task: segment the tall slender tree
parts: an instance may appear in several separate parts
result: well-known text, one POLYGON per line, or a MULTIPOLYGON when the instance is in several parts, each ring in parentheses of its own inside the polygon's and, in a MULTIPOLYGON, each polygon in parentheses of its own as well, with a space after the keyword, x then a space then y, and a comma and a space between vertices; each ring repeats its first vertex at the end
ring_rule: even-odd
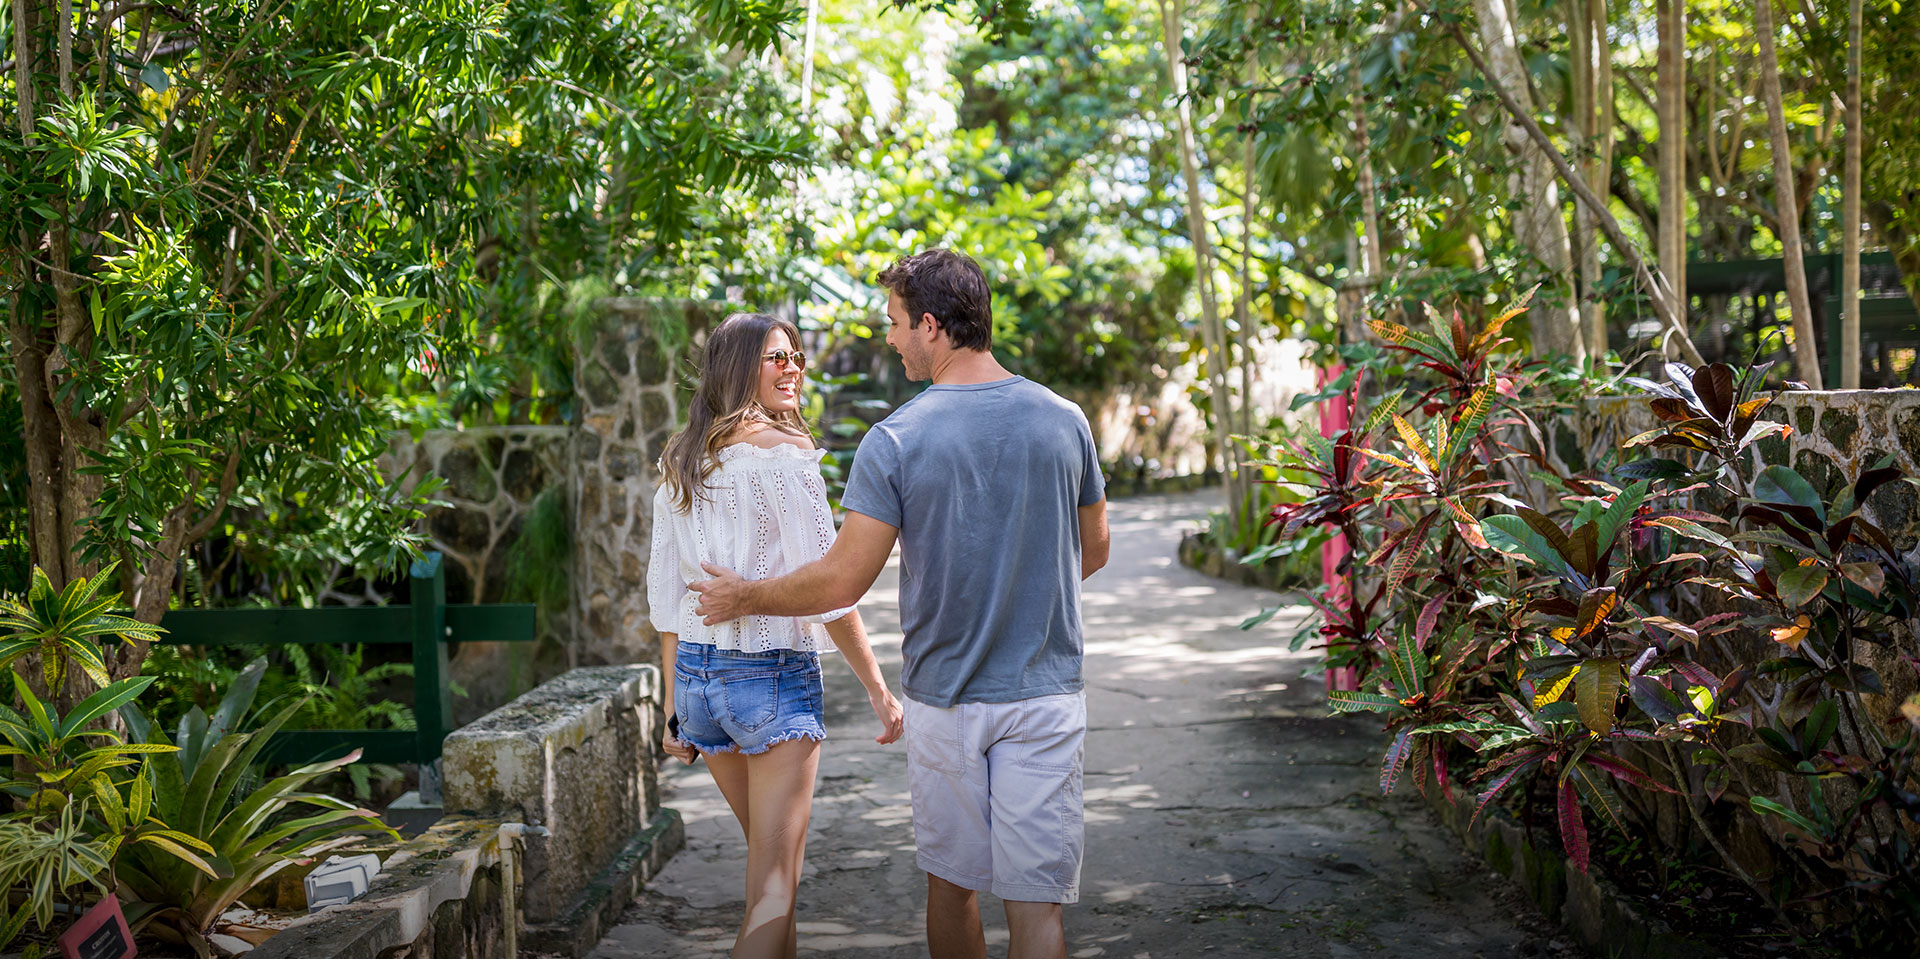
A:
MULTIPOLYGON (((1686 0, 1656 0, 1657 42, 1656 96, 1658 120, 1658 172, 1659 232, 1656 246, 1661 269, 1671 288, 1678 324, 1685 329, 1688 304, 1686 285, 1687 243, 1687 136, 1685 103, 1687 51, 1686 0)), ((1667 344, 1670 356, 1677 342, 1670 339, 1667 344)))
MULTIPOLYGON (((1606 193, 1612 153, 1612 72, 1605 0, 1567 0, 1566 13, 1572 49, 1571 98, 1574 116, 1572 131, 1579 172, 1592 192, 1606 193)), ((1602 253, 1596 218, 1585 204, 1576 203, 1573 243, 1582 322, 1588 355, 1602 357, 1609 349, 1605 301, 1598 290, 1603 276, 1602 253)))
POLYGON ((1214 442, 1227 492, 1228 517, 1237 527, 1245 498, 1230 433, 1236 418, 1228 375, 1228 346, 1213 284, 1213 252, 1209 236, 1193 127, 1183 39, 1183 0, 1158 0, 1169 81, 1175 101, 1176 130, 1185 186, 1187 222, 1196 261, 1196 278, 1202 305, 1201 328, 1208 355, 1207 367, 1214 424, 1214 442))
MULTIPOLYGON (((1516 162, 1508 184, 1515 204, 1514 230, 1537 263, 1537 280, 1543 284, 1543 295, 1529 317, 1535 354, 1560 353, 1584 360, 1586 345, 1574 291, 1572 254, 1557 183, 1551 163, 1519 122, 1503 124, 1502 138, 1516 162)), ((1507 0, 1473 0, 1476 20, 1491 72, 1488 79, 1530 115, 1534 108, 1529 76, 1519 50, 1518 28, 1507 0)))
POLYGON ((1762 95, 1769 118, 1770 140, 1776 195, 1775 210, 1783 254, 1786 283, 1794 339, 1793 350, 1797 374, 1813 389, 1823 389, 1823 379, 1812 316, 1800 229, 1801 212, 1782 95, 1772 0, 1756 0, 1754 21, 1762 76, 1762 95))
POLYGON ((1860 388, 1861 333, 1860 268, 1861 242, 1861 175, 1863 146, 1862 85, 1863 0, 1848 0, 1847 74, 1843 187, 1843 274, 1841 286, 1842 324, 1840 367, 1841 389, 1860 388))

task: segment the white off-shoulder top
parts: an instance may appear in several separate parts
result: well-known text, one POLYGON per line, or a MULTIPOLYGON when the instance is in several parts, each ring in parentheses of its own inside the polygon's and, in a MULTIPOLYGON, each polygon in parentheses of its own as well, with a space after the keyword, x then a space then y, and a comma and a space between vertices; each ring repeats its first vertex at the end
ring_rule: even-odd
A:
POLYGON ((670 487, 663 481, 654 498, 651 557, 647 575, 650 618, 656 631, 677 633, 680 639, 748 653, 787 649, 817 653, 832 646, 820 625, 848 614, 853 606, 810 617, 749 616, 716 626, 705 626, 696 610, 699 595, 686 588, 690 582, 712 578, 700 567, 702 562, 724 566, 751 580, 780 576, 825 555, 836 535, 819 463, 826 453, 783 443, 768 449, 738 442, 719 450, 717 467, 687 513, 676 511, 670 487))

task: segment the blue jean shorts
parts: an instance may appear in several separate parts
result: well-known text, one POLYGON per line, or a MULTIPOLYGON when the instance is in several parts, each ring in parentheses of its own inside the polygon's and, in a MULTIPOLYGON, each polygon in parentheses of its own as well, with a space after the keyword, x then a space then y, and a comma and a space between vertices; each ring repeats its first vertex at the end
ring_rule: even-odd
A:
POLYGON ((780 742, 801 738, 824 741, 822 674, 816 654, 789 650, 754 653, 720 649, 712 645, 682 641, 677 649, 674 693, 680 736, 703 753, 737 752, 748 755, 763 753, 780 742))

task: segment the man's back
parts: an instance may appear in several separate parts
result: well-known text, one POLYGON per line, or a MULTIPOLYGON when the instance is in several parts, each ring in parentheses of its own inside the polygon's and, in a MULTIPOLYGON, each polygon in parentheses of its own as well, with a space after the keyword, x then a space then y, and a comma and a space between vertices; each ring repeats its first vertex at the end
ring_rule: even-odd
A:
POLYGON ((986 383, 932 386, 872 429, 859 448, 843 505, 900 529, 904 687, 910 698, 945 708, 959 702, 1009 702, 1081 690, 1080 537, 1077 509, 1101 501, 1104 484, 1085 417, 1076 406, 1023 377, 986 383))

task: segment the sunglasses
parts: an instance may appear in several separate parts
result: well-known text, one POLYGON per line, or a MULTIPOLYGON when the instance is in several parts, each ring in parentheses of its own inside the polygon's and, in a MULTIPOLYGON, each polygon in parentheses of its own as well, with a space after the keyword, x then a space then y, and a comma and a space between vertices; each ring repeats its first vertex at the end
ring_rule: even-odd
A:
POLYGON ((784 368, 790 360, 796 370, 805 370, 807 361, 806 354, 802 351, 789 351, 782 349, 768 353, 762 354, 763 359, 773 361, 778 368, 784 368))

